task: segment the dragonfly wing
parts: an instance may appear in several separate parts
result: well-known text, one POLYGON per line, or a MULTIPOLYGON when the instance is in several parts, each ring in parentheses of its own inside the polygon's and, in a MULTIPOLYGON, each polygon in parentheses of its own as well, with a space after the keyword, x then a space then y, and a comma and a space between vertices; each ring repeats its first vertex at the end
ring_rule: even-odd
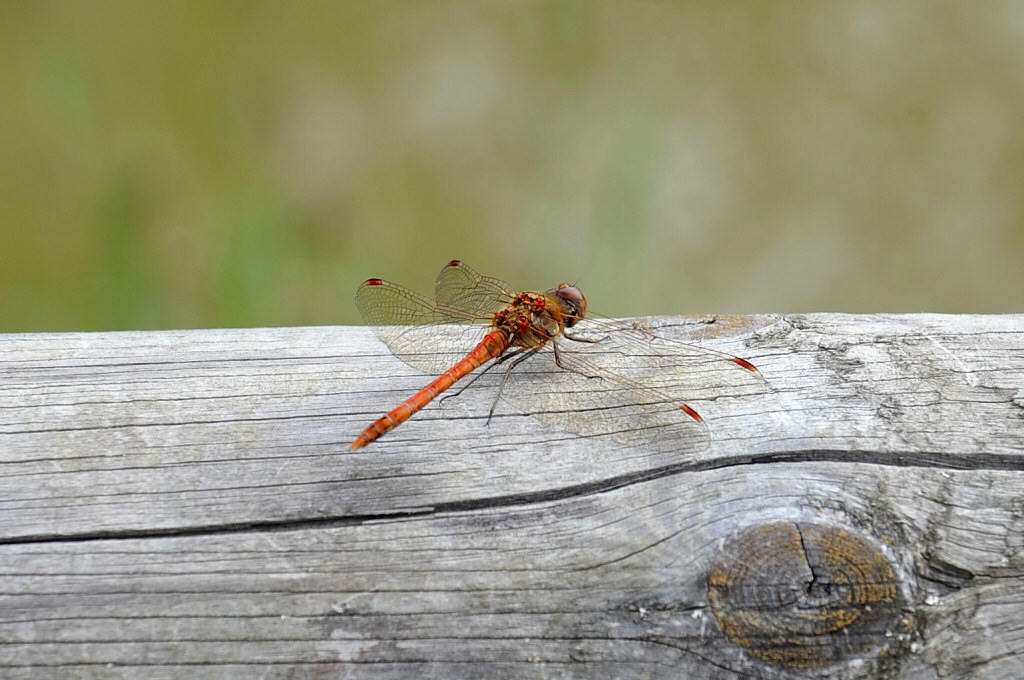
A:
POLYGON ((707 448, 711 439, 706 424, 690 415, 683 405, 700 412, 700 402, 759 394, 768 388, 763 377, 751 364, 716 350, 659 337, 643 326, 620 322, 583 320, 571 329, 572 335, 592 342, 575 341, 563 336, 556 340, 560 370, 541 360, 540 355, 555 359, 552 351, 539 352, 538 359, 524 362, 502 396, 512 401, 516 410, 523 410, 558 428, 576 434, 606 438, 625 446, 634 446, 665 454, 690 454, 707 448))
POLYGON ((359 287, 355 299, 356 307, 366 323, 393 354, 412 366, 426 372, 438 374, 447 370, 464 357, 480 342, 486 330, 478 317, 465 310, 429 298, 407 288, 379 279, 370 279, 359 287))
POLYGON ((577 342, 565 337, 560 344, 562 364, 584 373, 596 367, 607 377, 661 392, 675 400, 683 402, 750 396, 762 393, 767 389, 766 381, 757 369, 744 360, 705 346, 681 342, 656 335, 643 325, 601 320, 585 320, 574 326, 572 337, 579 337, 597 342, 577 342))
POLYGON ((482 316, 489 317, 509 303, 516 293, 516 289, 508 283, 498 279, 481 275, 472 268, 458 260, 452 260, 439 274, 435 283, 435 297, 441 303, 482 316))
POLYGON ((598 364, 576 359, 572 370, 564 370, 554 365, 554 352, 544 350, 517 368, 501 393, 513 412, 526 412, 556 429, 591 438, 608 441, 614 445, 673 455, 691 454, 708 448, 710 439, 706 424, 693 418, 680 408, 681 403, 662 392, 618 379, 610 379, 610 374, 598 364))

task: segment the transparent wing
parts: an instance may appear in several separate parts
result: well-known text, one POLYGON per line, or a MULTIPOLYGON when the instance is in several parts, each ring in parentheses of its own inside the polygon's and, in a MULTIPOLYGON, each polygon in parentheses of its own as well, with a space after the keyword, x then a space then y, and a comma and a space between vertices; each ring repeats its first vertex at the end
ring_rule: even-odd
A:
POLYGON ((636 322, 599 318, 580 321, 560 343, 562 363, 572 368, 580 364, 580 372, 586 372, 585 366, 598 365, 605 373, 611 373, 627 382, 638 382, 643 386, 661 391, 676 400, 709 400, 722 397, 754 395, 764 392, 767 386, 762 374, 749 361, 705 346, 666 338, 647 326, 636 322))
POLYGON ((581 321, 559 344, 561 363, 568 368, 586 374, 596 366, 609 379, 658 391, 675 400, 685 402, 754 395, 764 392, 767 386, 763 375, 748 361, 706 346, 682 342, 660 336, 647 326, 637 323, 598 318, 581 321))
POLYGON ((495 278, 483 276, 467 265, 458 260, 452 260, 439 274, 435 283, 435 297, 441 303, 482 316, 488 317, 509 303, 516 294, 516 289, 506 282, 495 278))
POLYGON ((429 373, 439 374, 447 370, 464 357, 479 343, 485 334, 489 316, 431 299, 402 286, 378 279, 369 279, 360 286, 355 297, 356 307, 366 323, 393 354, 412 366, 429 373))
POLYGON ((565 336, 557 340, 558 361, 565 370, 551 369, 555 352, 540 352, 541 356, 524 363, 508 381, 502 395, 514 411, 524 410, 560 429, 580 435, 607 438, 619 444, 667 454, 688 454, 707 448, 710 440, 707 424, 690 416, 683 405, 699 413, 703 402, 750 396, 764 392, 767 386, 762 374, 747 361, 709 348, 660 337, 641 325, 611 320, 584 320, 570 331, 572 336, 597 342, 574 341, 565 336))
POLYGON ((710 438, 707 425, 693 418, 680 408, 682 403, 660 391, 631 384, 596 364, 575 361, 573 370, 562 370, 553 366, 554 352, 543 351, 515 370, 518 375, 510 377, 501 395, 514 413, 525 408, 532 416, 556 429, 586 437, 610 441, 619 446, 666 454, 680 455, 691 454, 709 447, 710 438), (586 370, 587 374, 575 372, 580 369, 586 370))

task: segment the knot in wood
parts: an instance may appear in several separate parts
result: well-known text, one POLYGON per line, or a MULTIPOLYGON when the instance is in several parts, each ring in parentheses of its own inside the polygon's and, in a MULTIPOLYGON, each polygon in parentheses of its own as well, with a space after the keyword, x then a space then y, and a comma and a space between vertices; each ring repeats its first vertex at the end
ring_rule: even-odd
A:
POLYGON ((787 669, 817 668, 871 652, 877 654, 893 640, 903 602, 894 569, 878 544, 839 527, 814 523, 776 522, 752 527, 726 543, 708 574, 709 601, 723 633, 751 656, 787 669))

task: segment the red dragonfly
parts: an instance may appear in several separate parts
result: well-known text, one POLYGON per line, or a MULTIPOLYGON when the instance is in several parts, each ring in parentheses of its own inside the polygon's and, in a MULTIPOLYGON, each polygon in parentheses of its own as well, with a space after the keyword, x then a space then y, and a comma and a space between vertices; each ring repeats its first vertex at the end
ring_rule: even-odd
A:
MULTIPOLYGON (((495 366, 507 364, 495 387, 501 398, 514 404, 516 413, 527 413, 583 436, 608 436, 620 444, 645 446, 672 452, 700 450, 708 445, 709 437, 703 418, 684 400, 744 396, 764 391, 764 380, 752 362, 713 350, 658 337, 643 325, 589 317, 586 299, 577 287, 564 283, 544 293, 518 292, 506 282, 481 275, 459 260, 450 261, 438 276, 433 299, 382 279, 370 278, 359 287, 354 301, 364 320, 395 355, 412 366, 440 376, 364 430, 350 446, 357 450, 397 427, 462 378, 489 362, 483 374, 495 366), (515 380, 507 379, 512 369, 541 353, 552 356, 560 370, 518 371, 515 380)), ((495 396, 488 418, 493 415, 498 402, 495 396)))

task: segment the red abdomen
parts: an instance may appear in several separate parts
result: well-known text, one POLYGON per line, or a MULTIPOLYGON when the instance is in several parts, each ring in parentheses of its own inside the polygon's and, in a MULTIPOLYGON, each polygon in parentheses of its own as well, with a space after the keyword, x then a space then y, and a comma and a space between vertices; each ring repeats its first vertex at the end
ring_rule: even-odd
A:
POLYGON ((492 331, 463 359, 454 366, 411 397, 366 428, 352 444, 351 449, 356 450, 374 441, 407 420, 456 382, 486 362, 499 356, 509 347, 509 338, 503 331, 492 331))

